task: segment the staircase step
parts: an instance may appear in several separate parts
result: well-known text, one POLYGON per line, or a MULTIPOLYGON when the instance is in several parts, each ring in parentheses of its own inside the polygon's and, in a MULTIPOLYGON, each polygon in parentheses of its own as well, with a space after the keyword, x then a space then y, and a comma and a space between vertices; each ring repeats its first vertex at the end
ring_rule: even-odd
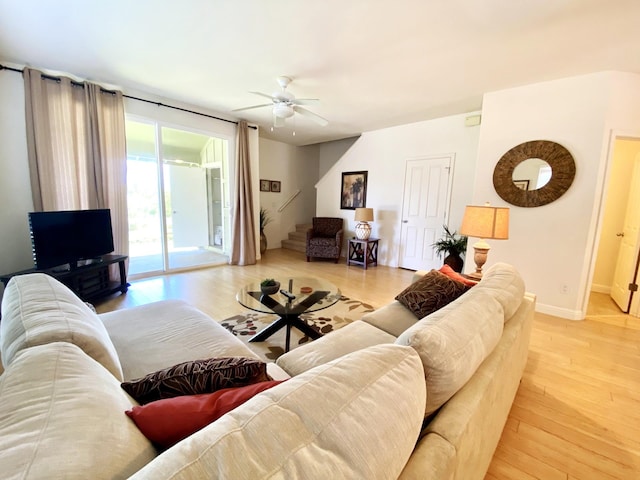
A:
POLYGON ((288 239, 289 240, 282 240, 281 245, 282 243, 282 248, 284 248, 304 253, 306 253, 306 243, 305 241, 301 241, 288 239))
POLYGON ((303 231, 297 231, 293 232, 289 232, 288 234, 289 240, 294 240, 294 241, 306 243, 306 231, 302 232, 303 231))
POLYGON ((306 232, 307 230, 312 228, 312 224, 296 224, 296 232, 302 232, 306 234, 306 232))

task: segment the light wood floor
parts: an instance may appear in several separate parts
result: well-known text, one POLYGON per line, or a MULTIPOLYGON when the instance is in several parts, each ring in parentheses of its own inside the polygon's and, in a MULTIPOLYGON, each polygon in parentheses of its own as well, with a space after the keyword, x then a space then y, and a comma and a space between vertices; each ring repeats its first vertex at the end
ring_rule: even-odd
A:
MULTIPOLYGON (((571 321, 536 313, 528 362, 523 379, 486 479, 596 480, 605 479, 640 479, 640 319, 621 314, 607 295, 592 294, 588 315, 584 321, 571 321)), ((410 282, 413 272, 380 266, 364 270, 360 267, 323 261, 307 263, 302 254, 285 250, 269 250, 259 264, 247 267, 223 266, 135 281, 126 295, 114 297, 96 306, 99 313, 168 298, 184 299, 218 320, 243 312, 243 308, 235 301, 235 292, 246 283, 267 277, 310 276, 323 277, 339 286, 343 294, 379 307, 389 302, 410 282)))

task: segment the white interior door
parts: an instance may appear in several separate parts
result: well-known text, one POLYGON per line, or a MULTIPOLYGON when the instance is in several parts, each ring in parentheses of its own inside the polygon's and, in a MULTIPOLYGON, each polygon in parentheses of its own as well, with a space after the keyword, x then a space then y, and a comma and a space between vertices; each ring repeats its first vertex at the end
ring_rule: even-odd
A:
POLYGON ((635 159, 625 217, 620 248, 617 260, 611 292, 611 296, 624 313, 629 313, 633 294, 630 288, 630 284, 634 284, 637 273, 636 269, 638 258, 638 252, 640 244, 640 156, 635 159))
POLYGON ((171 213, 173 240, 173 248, 200 247, 208 245, 208 224, 206 180, 205 172, 203 168, 177 165, 169 165, 167 170, 170 176, 171 213))
POLYGON ((404 187, 399 266, 406 269, 419 270, 439 268, 443 262, 436 255, 432 245, 442 235, 448 209, 449 187, 449 179, 451 168, 452 156, 411 160, 407 161, 404 187))

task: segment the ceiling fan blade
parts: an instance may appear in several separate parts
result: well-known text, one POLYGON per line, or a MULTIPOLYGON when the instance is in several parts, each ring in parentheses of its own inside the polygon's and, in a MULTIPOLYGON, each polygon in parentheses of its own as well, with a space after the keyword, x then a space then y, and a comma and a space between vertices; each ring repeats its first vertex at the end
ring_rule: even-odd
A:
POLYGON ((273 99, 272 95, 265 94, 265 93, 251 91, 248 93, 250 93, 264 97, 273 100, 273 99))
POLYGON ((302 115, 307 117, 318 123, 319 125, 324 126, 328 125, 329 121, 324 118, 302 107, 298 106, 293 106, 294 110, 302 115))
POLYGON ((317 104, 319 101, 319 99, 313 98, 305 98, 301 99, 297 99, 293 100, 292 104, 302 105, 306 105, 317 104))
POLYGON ((285 124, 285 119, 277 116, 274 113, 273 119, 274 117, 274 127, 279 128, 279 127, 283 127, 285 124))
POLYGON ((241 108, 232 110, 231 111, 235 112, 247 110, 264 107, 267 106, 272 106, 272 104, 260 104, 262 105, 257 105, 246 107, 241 108))

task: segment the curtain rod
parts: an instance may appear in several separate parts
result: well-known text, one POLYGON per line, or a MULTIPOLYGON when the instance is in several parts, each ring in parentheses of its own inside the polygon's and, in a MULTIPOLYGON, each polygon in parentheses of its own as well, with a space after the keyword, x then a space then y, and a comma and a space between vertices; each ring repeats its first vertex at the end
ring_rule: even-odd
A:
MULTIPOLYGON (((238 122, 199 112, 158 102, 124 94, 123 97, 134 100, 157 105, 159 107, 164 107, 202 116, 238 125, 238 122)), ((17 69, 0 64, 0 70, 7 70, 22 74, 24 69, 17 69)), ((53 76, 42 74, 42 78, 60 82, 60 77, 53 76)), ((101 92, 113 94, 116 92, 102 88, 101 89, 101 92)), ((82 83, 71 80, 71 83, 76 86, 83 86, 82 83)), ((255 130, 257 126, 247 126, 255 130)))

